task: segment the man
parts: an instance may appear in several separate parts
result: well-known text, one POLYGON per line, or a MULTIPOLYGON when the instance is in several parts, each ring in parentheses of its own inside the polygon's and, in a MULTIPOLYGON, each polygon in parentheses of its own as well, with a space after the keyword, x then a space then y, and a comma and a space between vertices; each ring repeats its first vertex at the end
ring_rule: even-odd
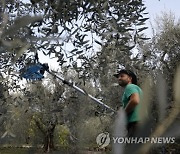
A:
POLYGON ((142 91, 140 87, 138 86, 137 85, 137 78, 135 74, 132 71, 128 70, 123 70, 125 69, 121 70, 116 74, 113 75, 117 78, 118 78, 119 85, 124 88, 124 92, 122 96, 122 104, 125 111, 127 115, 127 123, 128 137, 133 136, 137 128, 139 120, 140 120, 139 113, 140 101, 141 103, 142 97, 142 91))

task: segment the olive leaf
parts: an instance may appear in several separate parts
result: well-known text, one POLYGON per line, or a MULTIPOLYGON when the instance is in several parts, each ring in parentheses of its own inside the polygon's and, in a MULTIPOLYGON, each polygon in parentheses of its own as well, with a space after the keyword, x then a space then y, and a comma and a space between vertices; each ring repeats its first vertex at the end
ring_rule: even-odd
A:
POLYGON ((15 20, 13 25, 12 25, 7 29, 3 32, 2 37, 6 37, 8 35, 12 35, 16 33, 17 33, 17 32, 19 29, 24 27, 35 22, 43 20, 42 19, 42 17, 40 16, 33 16, 35 17, 27 16, 22 16, 24 17, 20 17, 15 20))

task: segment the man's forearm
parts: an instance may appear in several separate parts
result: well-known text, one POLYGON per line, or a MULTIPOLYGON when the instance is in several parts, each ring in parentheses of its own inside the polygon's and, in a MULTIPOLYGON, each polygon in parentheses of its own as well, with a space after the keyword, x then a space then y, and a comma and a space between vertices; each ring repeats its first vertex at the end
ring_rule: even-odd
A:
POLYGON ((133 110, 136 106, 138 103, 134 101, 130 100, 126 106, 125 108, 125 112, 128 114, 133 111, 133 110))

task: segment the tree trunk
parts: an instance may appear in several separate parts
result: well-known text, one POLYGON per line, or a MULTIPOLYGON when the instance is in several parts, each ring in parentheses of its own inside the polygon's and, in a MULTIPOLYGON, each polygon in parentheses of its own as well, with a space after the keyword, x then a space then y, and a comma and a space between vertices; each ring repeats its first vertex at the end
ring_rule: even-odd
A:
POLYGON ((57 118, 55 118, 55 120, 48 123, 50 124, 46 125, 45 125, 41 122, 43 121, 39 121, 36 119, 34 119, 36 123, 37 126, 44 136, 44 142, 43 149, 44 147, 44 152, 49 152, 55 150, 54 143, 54 134, 55 128, 57 124, 57 118))
POLYGON ((44 150, 45 152, 49 152, 55 149, 54 144, 54 139, 53 141, 54 137, 53 133, 54 135, 55 125, 54 125, 46 131, 44 141, 44 150))

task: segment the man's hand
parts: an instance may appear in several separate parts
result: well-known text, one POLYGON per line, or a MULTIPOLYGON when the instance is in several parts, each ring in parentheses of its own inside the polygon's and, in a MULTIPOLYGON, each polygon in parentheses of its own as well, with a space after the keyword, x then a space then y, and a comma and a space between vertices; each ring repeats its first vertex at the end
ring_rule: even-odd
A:
POLYGON ((140 100, 139 95, 138 93, 133 93, 130 97, 130 99, 128 103, 125 108, 126 113, 129 114, 132 110, 133 112, 133 110, 136 106, 136 104, 137 106, 140 100))

